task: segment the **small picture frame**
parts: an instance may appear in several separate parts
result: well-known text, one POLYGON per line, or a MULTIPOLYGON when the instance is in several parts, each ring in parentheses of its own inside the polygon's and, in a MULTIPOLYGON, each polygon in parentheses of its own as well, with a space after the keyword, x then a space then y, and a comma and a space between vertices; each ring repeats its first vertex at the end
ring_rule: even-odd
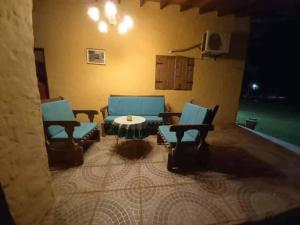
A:
POLYGON ((87 48, 87 53, 86 51, 87 57, 87 63, 90 64, 105 65, 106 63, 106 59, 105 50, 103 49, 97 49, 91 48, 87 48))

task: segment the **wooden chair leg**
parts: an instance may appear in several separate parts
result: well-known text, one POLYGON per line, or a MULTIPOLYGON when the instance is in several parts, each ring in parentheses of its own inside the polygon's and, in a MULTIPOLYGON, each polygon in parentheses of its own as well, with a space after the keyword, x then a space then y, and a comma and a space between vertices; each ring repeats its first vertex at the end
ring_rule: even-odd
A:
POLYGON ((168 154, 167 167, 168 171, 171 171, 172 173, 173 169, 173 159, 171 154, 170 153, 168 154))
POLYGON ((72 152, 69 157, 68 163, 72 166, 78 166, 83 164, 83 147, 82 147, 79 145, 74 145, 72 151, 72 152))
POLYGON ((105 124, 103 123, 101 123, 101 129, 102 137, 105 137, 106 135, 105 124))
POLYGON ((170 172, 174 172, 178 170, 179 169, 178 160, 177 161, 175 154, 174 156, 174 152, 170 151, 168 155, 167 168, 170 172))
POLYGON ((79 145, 80 144, 61 142, 56 142, 48 144, 47 145, 47 149, 49 166, 54 166, 61 165, 59 166, 69 167, 78 166, 83 164, 83 146, 79 145))
POLYGON ((100 131, 98 128, 95 132, 95 139, 98 143, 100 140, 100 131))
POLYGON ((207 166, 210 161, 211 156, 208 145, 205 144, 198 150, 197 159, 201 167, 207 167, 207 166))
POLYGON ((160 145, 164 143, 164 142, 159 132, 157 132, 157 144, 160 145))

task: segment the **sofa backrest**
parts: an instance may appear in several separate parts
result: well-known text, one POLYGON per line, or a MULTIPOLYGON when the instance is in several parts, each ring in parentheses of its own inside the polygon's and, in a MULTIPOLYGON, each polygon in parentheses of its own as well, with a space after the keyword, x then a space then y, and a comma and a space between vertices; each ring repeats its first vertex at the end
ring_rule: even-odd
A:
POLYGON ((162 112, 164 112, 164 107, 165 101, 164 96, 110 96, 108 102, 108 114, 111 115, 139 115, 143 116, 152 115, 157 115, 162 112))
MULTIPOLYGON (((42 112, 43 120, 46 121, 71 121, 75 120, 75 117, 71 108, 67 100, 58 100, 58 101, 43 103, 41 107, 42 108, 42 112)), ((54 125, 49 127, 48 131, 51 136, 56 134, 64 130, 65 129, 61 126, 54 125)))
MULTIPOLYGON (((179 124, 203 124, 205 121, 207 117, 207 115, 209 111, 208 109, 191 103, 186 103, 179 121, 179 124)), ((185 131, 190 135, 196 140, 197 137, 199 132, 196 130, 188 130, 190 131, 185 131)))

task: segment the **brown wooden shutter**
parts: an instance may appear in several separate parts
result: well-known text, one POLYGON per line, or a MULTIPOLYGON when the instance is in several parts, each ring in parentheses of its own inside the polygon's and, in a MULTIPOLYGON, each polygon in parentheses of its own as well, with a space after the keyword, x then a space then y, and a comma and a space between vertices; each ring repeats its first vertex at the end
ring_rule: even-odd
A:
POLYGON ((193 58, 189 58, 181 56, 176 56, 175 65, 175 72, 174 89, 181 90, 192 90, 193 80, 194 60, 193 58))
POLYGON ((156 58, 156 68, 155 87, 157 89, 173 89, 174 81, 174 74, 175 66, 174 68, 175 62, 175 57, 171 56, 163 56, 157 55, 156 58))
POLYGON ((155 89, 167 89, 188 90, 192 90, 193 81, 194 61, 195 59, 181 56, 168 56, 156 55, 156 66, 155 89))
POLYGON ((188 58, 187 71, 186 86, 186 90, 192 90, 193 82, 194 65, 194 58, 188 58))

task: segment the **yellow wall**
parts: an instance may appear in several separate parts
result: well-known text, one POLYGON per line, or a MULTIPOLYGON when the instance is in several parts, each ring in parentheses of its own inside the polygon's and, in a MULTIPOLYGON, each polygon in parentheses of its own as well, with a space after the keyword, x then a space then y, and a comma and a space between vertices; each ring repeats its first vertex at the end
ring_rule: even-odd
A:
POLYGON ((62 96, 70 100, 72 107, 96 109, 107 104, 109 94, 161 94, 166 96, 166 101, 171 107, 173 111, 181 111, 184 103, 192 99, 201 104, 208 107, 219 103, 221 107, 216 119, 217 123, 234 123, 243 74, 245 41, 233 43, 236 48, 238 57, 219 58, 215 61, 210 59, 201 61, 199 50, 194 50, 181 55, 196 57, 193 91, 169 91, 155 90, 155 54, 167 54, 170 49, 188 47, 198 43, 201 39, 203 32, 208 29, 226 32, 247 33, 249 29, 249 18, 236 18, 232 16, 219 17, 214 13, 199 15, 197 9, 190 10, 180 14, 178 6, 170 5, 163 10, 159 10, 159 3, 148 2, 140 9, 138 0, 122 0, 119 9, 120 14, 129 13, 135 21, 134 29, 124 35, 119 34, 116 27, 109 27, 109 32, 105 34, 100 33, 97 28, 97 24, 89 19, 86 12, 88 6, 87 1, 63 0, 37 0, 34 10, 34 24, 35 46, 45 48, 45 52, 50 92, 51 97, 62 96), (86 48, 101 48, 106 50, 107 65, 90 65, 86 63, 86 48))

